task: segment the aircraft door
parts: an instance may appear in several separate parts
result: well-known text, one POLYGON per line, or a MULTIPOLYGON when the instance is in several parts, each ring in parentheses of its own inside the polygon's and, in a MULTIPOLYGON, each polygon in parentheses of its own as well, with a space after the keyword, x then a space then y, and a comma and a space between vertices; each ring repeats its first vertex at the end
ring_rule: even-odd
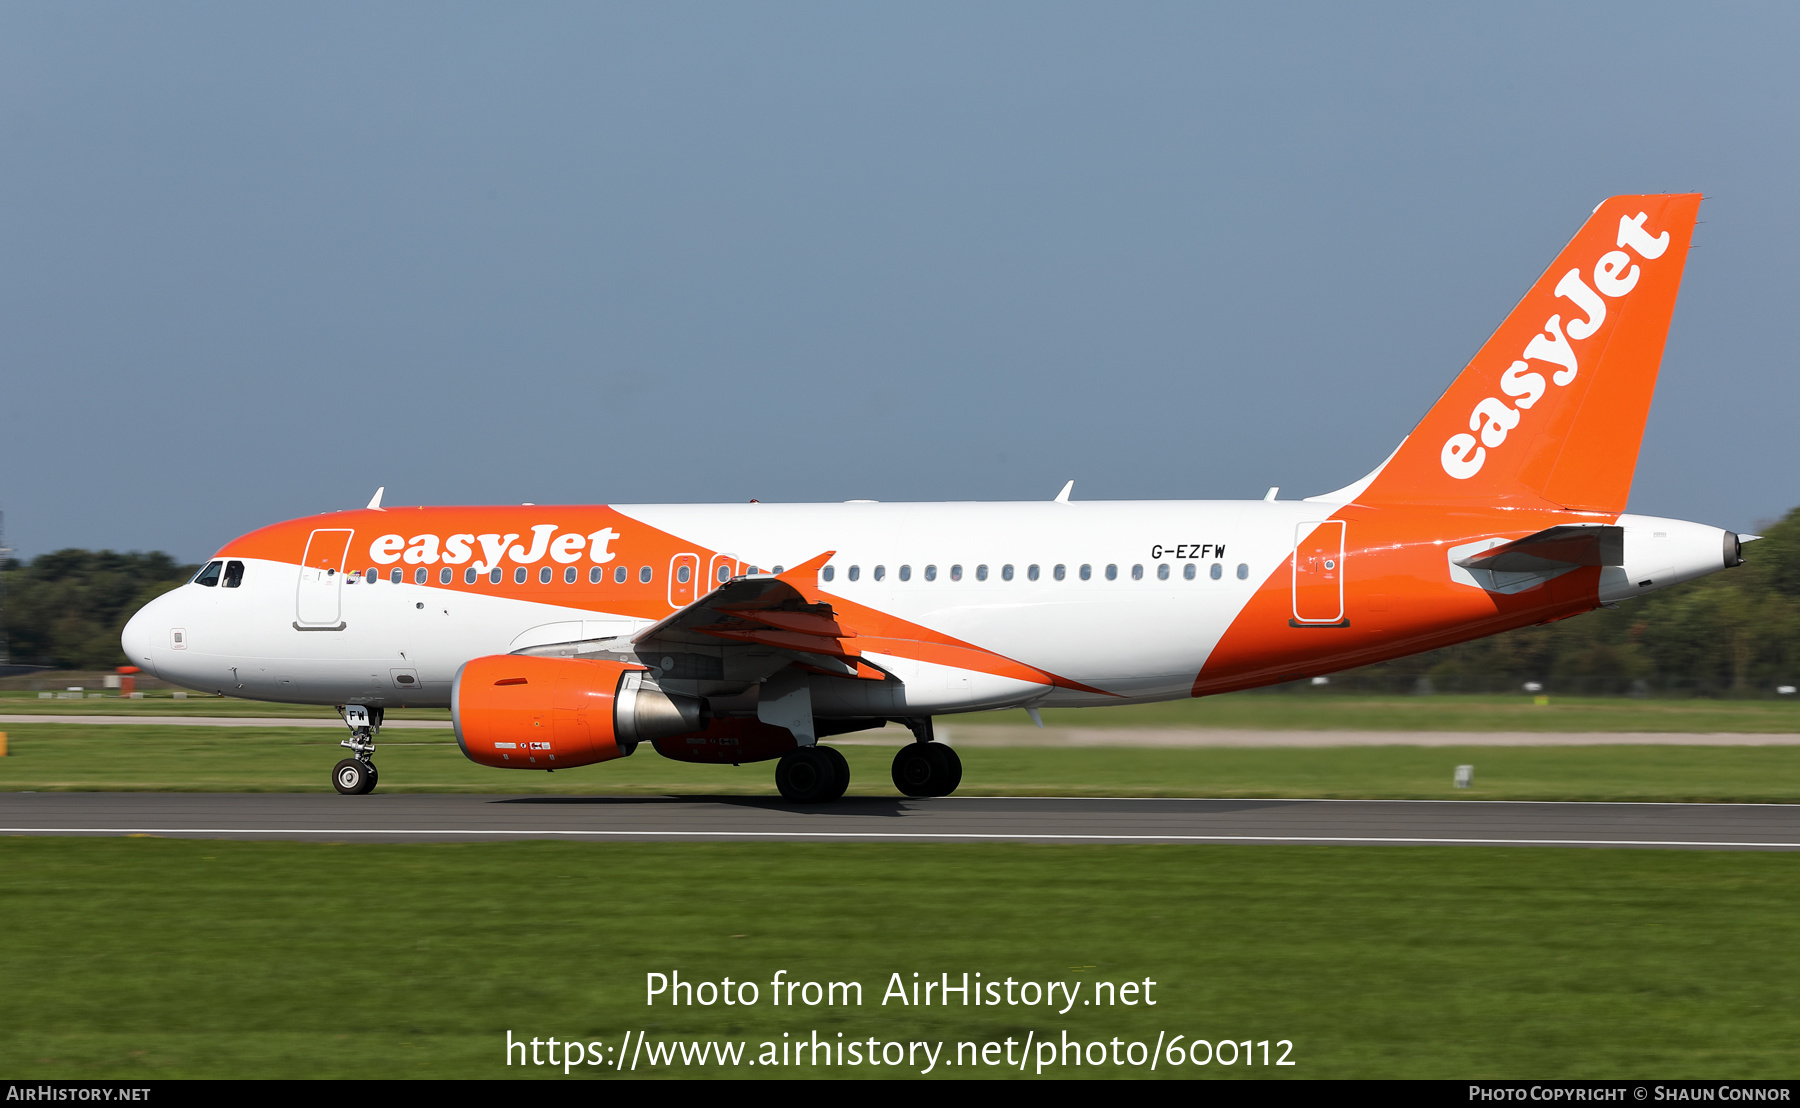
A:
POLYGON ((707 576, 701 588, 702 595, 722 585, 739 572, 735 556, 724 553, 712 555, 707 576))
POLYGON ((1293 562, 1293 617, 1296 624, 1339 624, 1345 618, 1343 601, 1345 522, 1341 520, 1302 523, 1297 526, 1293 562))
POLYGON ((700 566, 698 555, 691 553, 674 555, 671 561, 669 574, 668 599, 671 607, 678 609, 691 604, 698 594, 700 566))
POLYGON ((296 624, 301 627, 324 628, 340 628, 340 592, 346 569, 347 550, 354 532, 346 529, 321 529, 312 532, 302 564, 297 595, 296 624))

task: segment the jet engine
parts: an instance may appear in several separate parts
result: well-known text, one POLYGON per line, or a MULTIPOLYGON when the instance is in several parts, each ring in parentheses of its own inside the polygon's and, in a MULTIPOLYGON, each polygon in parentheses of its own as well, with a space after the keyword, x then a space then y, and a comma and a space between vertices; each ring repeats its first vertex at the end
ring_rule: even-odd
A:
POLYGON ((481 656, 466 663, 458 672, 452 688, 452 721, 459 748, 473 761, 491 767, 549 770, 586 765, 629 755, 639 743, 701 731, 710 723, 706 703, 699 698, 669 693, 645 683, 645 668, 612 661, 508 655, 481 656))

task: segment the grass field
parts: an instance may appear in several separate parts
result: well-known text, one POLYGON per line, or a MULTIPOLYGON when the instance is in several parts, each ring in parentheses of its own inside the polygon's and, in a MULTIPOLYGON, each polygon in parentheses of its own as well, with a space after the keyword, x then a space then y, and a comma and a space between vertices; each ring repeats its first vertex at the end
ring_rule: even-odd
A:
MULTIPOLYGON (((1790 938, 1800 903, 1800 857, 1785 854, 1420 848, 535 844, 360 846, 132 839, 0 839, 0 1071, 11 1077, 561 1077, 560 1070, 505 1067, 504 1034, 619 1043, 629 1029, 651 1036, 781 1042, 783 1033, 882 1040, 1023 1041, 1028 1035, 1154 1043, 1159 1035, 1294 1043, 1295 1068, 1086 1066, 1045 1076, 1554 1077, 1790 1077, 1800 1021, 1800 959, 1790 938), (995 980, 1155 980, 1156 1007, 914 1008, 879 1003, 889 976, 969 972, 995 980), (757 1007, 645 1007, 645 973, 678 970, 688 979, 761 982, 757 1007), (767 984, 779 968, 798 980, 862 982, 861 1007, 772 1008, 767 984)), ((897 1076, 916 1073, 915 1069, 638 1068, 637 1074, 897 1076)), ((1018 1076, 1017 1069, 939 1066, 933 1077, 1018 1076)))
MULTIPOLYGON (((959 795, 1063 795, 1505 799, 1714 800, 1800 802, 1800 746, 1392 747, 1218 748, 967 747, 960 750, 966 771, 959 795), (1474 788, 1452 788, 1454 766, 1475 765, 1474 788)), ((0 790, 327 791, 329 768, 343 755, 336 731, 319 729, 39 724, 8 727, 10 756, 0 759, 0 790)), ((488 769, 467 761, 444 731, 390 731, 378 749, 383 791, 657 794, 773 794, 773 765, 705 766, 670 761, 644 746, 633 757, 552 774, 488 769)), ((841 746, 852 768, 852 794, 891 796, 891 746, 841 746)))
MULTIPOLYGON (((1539 706, 1528 696, 1443 694, 1432 696, 1376 696, 1303 691, 1292 693, 1243 693, 1154 704, 1084 709, 1048 709, 1041 712, 1047 725, 1071 727, 1176 727, 1289 730, 1506 731, 1585 732, 1590 731, 1800 733, 1800 703, 1794 699, 1762 700, 1555 698, 1539 706)), ((178 701, 164 695, 142 699, 39 700, 33 693, 0 693, 0 714, 121 714, 335 718, 331 708, 200 696, 178 701)), ((940 717, 947 726, 1030 725, 1022 710, 940 717)), ((449 719, 447 709, 391 709, 388 719, 449 719)))

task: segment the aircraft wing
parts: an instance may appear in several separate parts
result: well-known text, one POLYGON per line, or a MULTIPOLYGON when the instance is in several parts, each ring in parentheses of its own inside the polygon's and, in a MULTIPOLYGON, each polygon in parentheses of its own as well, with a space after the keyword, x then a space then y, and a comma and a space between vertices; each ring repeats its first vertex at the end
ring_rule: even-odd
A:
POLYGON ((880 680, 889 678, 885 671, 863 660, 857 645, 857 632, 843 625, 829 601, 810 601, 787 577, 816 572, 835 552, 828 552, 785 574, 734 578, 698 600, 634 635, 632 643, 645 653, 664 648, 730 644, 761 648, 790 656, 801 665, 831 675, 880 680))

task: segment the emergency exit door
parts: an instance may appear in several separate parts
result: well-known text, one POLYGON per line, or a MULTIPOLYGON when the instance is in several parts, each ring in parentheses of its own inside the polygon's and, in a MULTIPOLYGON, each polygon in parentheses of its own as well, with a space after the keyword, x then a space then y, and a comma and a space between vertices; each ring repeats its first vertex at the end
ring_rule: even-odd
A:
POLYGON ((1345 521, 1302 522, 1296 529, 1293 563, 1293 619, 1298 624, 1339 624, 1344 619, 1344 569, 1345 521))
POLYGON ((691 552, 674 555, 670 564, 668 591, 668 602, 672 608, 679 609, 691 604, 698 595, 706 591, 703 587, 697 592, 700 562, 698 556, 691 552))

